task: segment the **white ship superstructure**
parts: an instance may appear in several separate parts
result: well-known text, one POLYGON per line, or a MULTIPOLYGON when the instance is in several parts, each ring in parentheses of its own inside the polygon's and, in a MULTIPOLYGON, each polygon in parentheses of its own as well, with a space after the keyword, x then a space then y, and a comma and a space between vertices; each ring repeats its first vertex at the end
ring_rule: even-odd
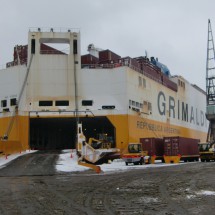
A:
POLYGON ((171 76, 168 70, 162 71, 166 67, 159 68, 158 61, 153 59, 149 60, 145 56, 134 59, 128 57, 122 58, 109 50, 99 50, 99 58, 92 55, 81 56, 80 49, 80 32, 72 29, 59 30, 51 29, 30 29, 28 37, 28 45, 14 48, 14 61, 7 64, 7 68, 0 71, 0 98, 1 102, 0 113, 0 135, 4 140, 17 142, 25 148, 52 149, 74 148, 76 140, 76 130, 77 122, 82 122, 83 130, 86 138, 104 136, 117 148, 124 149, 129 142, 139 141, 140 138, 149 137, 180 136, 198 138, 203 142, 206 137, 208 124, 205 118, 206 101, 205 92, 196 86, 191 84, 180 76, 171 76), (69 47, 66 53, 51 47, 52 44, 65 44, 69 47), (26 57, 21 55, 26 52, 26 57))

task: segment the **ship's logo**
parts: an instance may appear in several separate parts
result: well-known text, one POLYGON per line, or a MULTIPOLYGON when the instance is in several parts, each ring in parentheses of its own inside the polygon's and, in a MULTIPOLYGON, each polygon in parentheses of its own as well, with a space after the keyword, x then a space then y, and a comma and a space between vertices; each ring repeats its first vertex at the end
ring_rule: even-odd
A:
POLYGON ((167 118, 168 117, 172 118, 176 118, 179 120, 187 122, 201 126, 207 126, 207 121, 205 115, 205 113, 197 108, 184 102, 179 100, 175 100, 175 98, 171 96, 168 96, 168 97, 163 93, 165 92, 160 91, 158 94, 157 101, 158 111, 160 115, 164 115, 165 116, 168 114, 167 118))

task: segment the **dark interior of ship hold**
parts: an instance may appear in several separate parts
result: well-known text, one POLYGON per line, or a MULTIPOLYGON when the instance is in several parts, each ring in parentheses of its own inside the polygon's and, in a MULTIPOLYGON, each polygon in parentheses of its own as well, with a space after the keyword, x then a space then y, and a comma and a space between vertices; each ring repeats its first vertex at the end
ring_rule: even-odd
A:
MULTIPOLYGON (((30 145, 31 149, 44 150, 53 150, 72 149, 76 148, 77 121, 76 118, 43 118, 38 117, 36 118, 30 118, 30 145)), ((78 119, 82 124, 83 132, 86 137, 87 143, 90 137, 97 139, 101 139, 100 138, 105 136, 108 141, 112 142, 112 147, 115 147, 115 128, 107 118, 108 117, 82 117, 78 119)))

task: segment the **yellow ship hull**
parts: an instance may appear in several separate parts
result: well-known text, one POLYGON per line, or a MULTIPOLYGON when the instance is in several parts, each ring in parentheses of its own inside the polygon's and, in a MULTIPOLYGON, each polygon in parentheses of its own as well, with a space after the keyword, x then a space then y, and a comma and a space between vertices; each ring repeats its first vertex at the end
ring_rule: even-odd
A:
MULTIPOLYGON (((106 117, 110 122, 115 130, 115 138, 114 145, 122 151, 126 149, 129 142, 139 142, 140 138, 151 137, 158 137, 179 136, 199 139, 202 143, 206 138, 206 132, 201 132, 201 131, 179 126, 173 125, 169 123, 164 123, 147 119, 142 118, 138 116, 128 115, 110 115, 106 117)), ((1 141, 1 144, 6 144, 10 141, 15 141, 21 143, 17 145, 17 151, 20 151, 20 147, 25 150, 31 148, 32 148, 31 140, 30 123, 31 119, 39 121, 41 118, 29 118, 29 116, 16 116, 14 122, 10 135, 9 139, 6 141, 1 141)), ((2 137, 10 121, 11 117, 5 118, 0 118, 0 133, 2 137)), ((42 119, 47 120, 55 118, 59 118, 59 120, 72 119, 65 116, 60 118, 55 116, 43 116, 42 119)), ((74 142, 67 146, 63 145, 67 148, 75 148, 75 142, 74 142)), ((75 136, 75 131, 70 131, 71 136, 75 136)), ((90 119, 88 117, 88 123, 90 123, 89 119, 90 120, 94 121, 93 117, 90 119)), ((80 121, 84 121, 84 117, 80 117, 80 121)), ((75 125, 75 117, 71 123, 75 125)), ((85 130, 87 138, 91 138, 88 134, 85 130)), ((49 131, 47 126, 47 134, 50 135, 49 131)), ((105 131, 108 132, 108 130, 105 131)))

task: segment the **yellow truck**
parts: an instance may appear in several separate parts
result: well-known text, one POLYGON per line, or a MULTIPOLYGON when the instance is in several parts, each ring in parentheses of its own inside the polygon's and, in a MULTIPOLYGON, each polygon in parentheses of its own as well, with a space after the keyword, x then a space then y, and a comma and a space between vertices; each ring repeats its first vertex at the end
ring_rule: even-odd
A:
POLYGON ((147 153, 147 151, 143 151, 142 148, 142 144, 140 143, 129 143, 128 146, 128 152, 122 155, 122 159, 124 160, 126 165, 130 164, 128 163, 133 163, 135 165, 139 165, 137 164, 143 165, 141 164, 148 163, 149 161, 149 157, 147 153))
POLYGON ((154 164, 155 162, 155 160, 162 160, 163 163, 164 161, 164 157, 163 159, 164 151, 164 143, 162 138, 148 137, 144 138, 140 138, 140 143, 129 143, 128 146, 128 153, 124 154, 123 155, 122 157, 126 164, 127 166, 129 163, 138 164, 147 164, 151 163, 154 164))
POLYGON ((201 162, 205 162, 206 160, 206 162, 215 161, 215 145, 214 143, 212 144, 208 142, 209 143, 200 143, 199 146, 199 150, 200 158, 201 162))

